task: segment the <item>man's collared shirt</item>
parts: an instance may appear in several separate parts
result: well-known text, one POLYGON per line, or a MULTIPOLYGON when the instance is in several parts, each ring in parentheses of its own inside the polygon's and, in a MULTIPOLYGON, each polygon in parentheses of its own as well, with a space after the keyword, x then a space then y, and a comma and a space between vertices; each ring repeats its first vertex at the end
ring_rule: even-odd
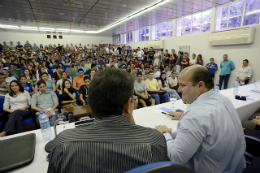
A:
POLYGON ((240 119, 231 101, 226 97, 211 90, 200 95, 194 102, 190 104, 183 116, 180 119, 177 126, 177 134, 175 139, 168 133, 164 133, 167 143, 168 157, 172 160, 186 165, 194 172, 215 172, 213 173, 221 172, 228 172, 232 173, 237 172, 241 172, 246 166, 244 155, 245 148, 246 148, 244 135, 240 119))
POLYGON ((38 93, 34 93, 32 97, 31 102, 30 104, 34 104, 38 107, 42 109, 47 109, 52 108, 55 102, 58 101, 57 95, 53 92, 46 90, 46 93, 44 94, 39 91, 38 93))
POLYGON ((225 76, 223 75, 231 74, 231 70, 234 70, 235 68, 235 66, 233 62, 234 61, 228 60, 226 62, 222 61, 220 64, 221 71, 220 76, 225 76))
POLYGON ((64 131, 59 134, 54 140, 52 147, 48 169, 48 173, 57 172, 86 172, 115 173, 124 172, 133 168, 150 163, 164 161, 168 161, 166 145, 165 139, 161 133, 153 129, 131 124, 127 118, 121 115, 113 115, 108 117, 96 118, 93 124, 90 125, 64 131))

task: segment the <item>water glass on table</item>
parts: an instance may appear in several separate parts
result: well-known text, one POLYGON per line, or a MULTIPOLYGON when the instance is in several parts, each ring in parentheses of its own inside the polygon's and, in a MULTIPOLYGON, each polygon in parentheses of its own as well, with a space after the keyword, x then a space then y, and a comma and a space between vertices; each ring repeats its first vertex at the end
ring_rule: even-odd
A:
POLYGON ((174 109, 174 105, 173 107, 175 101, 177 100, 177 96, 174 94, 170 94, 170 103, 171 101, 173 105, 172 106, 173 110, 174 109))
POLYGON ((258 94, 258 87, 260 83, 260 80, 256 80, 254 81, 255 87, 254 92, 257 92, 258 94))

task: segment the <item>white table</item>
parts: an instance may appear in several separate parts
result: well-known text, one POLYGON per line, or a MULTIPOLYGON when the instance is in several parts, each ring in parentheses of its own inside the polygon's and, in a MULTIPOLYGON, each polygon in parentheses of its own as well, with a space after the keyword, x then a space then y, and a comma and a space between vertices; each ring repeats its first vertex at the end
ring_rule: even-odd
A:
MULTIPOLYGON (((159 108, 165 107, 170 109, 173 105, 170 102, 145 108, 141 108, 137 110, 134 110, 133 114, 136 124, 151 128, 153 128, 157 125, 165 125, 172 128, 172 133, 176 132, 178 120, 171 120, 172 117, 168 115, 162 114, 159 108)), ((236 109, 241 120, 248 118, 251 115, 260 107, 260 94, 248 92, 252 89, 254 89, 254 85, 246 85, 248 86, 243 86, 239 88, 239 94, 245 94, 250 95, 248 96, 256 101, 241 101, 235 99, 233 93, 233 89, 221 90, 220 93, 228 97, 231 101, 236 109)), ((46 160, 46 156, 47 154, 44 149, 47 142, 42 139, 41 131, 39 130, 32 131, 5 137, 0 139, 3 140, 18 136, 24 135, 30 133, 36 133, 36 143, 35 154, 34 159, 32 163, 28 165, 12 171, 13 172, 26 173, 30 172, 34 172, 37 170, 38 173, 46 173, 48 168, 48 163, 46 160)), ((186 110, 186 106, 180 99, 174 103, 174 109, 179 109, 186 110)), ((70 129, 75 128, 74 123, 70 123, 65 126, 58 126, 57 129, 58 133, 66 129, 70 129)))
POLYGON ((233 93, 233 88, 228 89, 224 90, 221 90, 220 93, 229 98, 233 104, 240 118, 241 122, 247 120, 260 106, 260 94, 258 93, 250 92, 251 89, 252 91, 255 87, 255 85, 254 84, 250 84, 248 85, 240 86, 238 91, 238 95, 244 96, 248 95, 248 97, 253 99, 256 101, 244 101, 235 99, 235 95, 233 93))

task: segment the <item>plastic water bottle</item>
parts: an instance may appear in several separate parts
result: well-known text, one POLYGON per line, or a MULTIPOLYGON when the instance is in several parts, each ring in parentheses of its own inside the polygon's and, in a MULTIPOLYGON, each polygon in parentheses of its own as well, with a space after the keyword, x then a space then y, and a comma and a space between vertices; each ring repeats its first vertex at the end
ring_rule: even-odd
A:
POLYGON ((239 83, 237 78, 235 81, 235 82, 233 90, 233 92, 236 96, 238 92, 238 89, 239 83))
POLYGON ((40 114, 39 118, 39 122, 41 127, 42 136, 44 140, 50 140, 52 137, 52 133, 50 125, 49 118, 47 114, 45 114, 45 111, 41 111, 40 114))
POLYGON ((219 93, 219 84, 216 84, 214 88, 214 91, 217 93, 219 93))

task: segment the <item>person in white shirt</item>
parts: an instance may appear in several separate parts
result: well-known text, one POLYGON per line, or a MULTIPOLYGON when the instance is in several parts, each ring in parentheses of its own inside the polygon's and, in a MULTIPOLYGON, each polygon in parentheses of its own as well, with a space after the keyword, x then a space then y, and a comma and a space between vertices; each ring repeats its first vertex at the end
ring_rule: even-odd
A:
POLYGON ((175 76, 177 75, 175 71, 172 71, 171 76, 168 80, 169 84, 169 86, 172 90, 173 89, 177 90, 178 88, 178 78, 175 76))
POLYGON ((195 64, 196 58, 196 54, 193 54, 191 60, 190 58, 189 65, 191 66, 195 64))
POLYGON ((242 172, 246 166, 244 155, 245 149, 246 147, 244 134, 239 117, 230 99, 221 94, 217 93, 213 91, 214 84, 211 76, 209 72, 206 68, 199 65, 195 65, 186 68, 182 71, 178 79, 179 81, 179 87, 178 91, 182 93, 182 100, 187 104, 189 104, 185 113, 177 112, 168 112, 168 114, 175 116, 171 119, 178 120, 176 137, 173 140, 171 129, 163 125, 156 126, 156 129, 164 135, 166 140, 168 156, 170 160, 184 164, 190 168, 192 172, 199 172, 206 173, 210 172, 217 173, 227 173, 242 172))
POLYGON ((158 81, 159 86, 161 91, 162 91, 166 90, 169 95, 173 94, 174 95, 176 96, 177 100, 181 99, 177 92, 176 91, 176 90, 169 88, 169 83, 167 79, 166 78, 166 73, 164 72, 162 72, 158 81))
POLYGON ((248 61, 249 62, 246 58, 244 61, 243 59, 243 66, 238 70, 237 77, 238 81, 241 85, 248 84, 249 79, 252 77, 252 73, 253 71, 251 67, 251 66, 248 65, 248 61))
POLYGON ((30 103, 31 99, 30 94, 26 91, 24 89, 22 85, 16 80, 17 81, 12 81, 10 84, 10 92, 6 94, 4 103, 3 108, 5 112, 8 112, 8 121, 4 129, 0 134, 0 137, 4 136, 8 133, 13 132, 16 130, 17 134, 23 132, 23 120, 28 118, 32 116, 32 112, 25 110, 30 108, 30 103))
POLYGON ((137 54, 138 60, 143 60, 143 54, 144 54, 143 50, 140 49, 140 47, 138 47, 137 54))
POLYGON ((155 55, 154 53, 154 61, 153 65, 155 66, 159 66, 160 56, 160 54, 157 48, 155 55))
POLYGON ((159 70, 158 71, 158 66, 156 66, 153 68, 154 72, 154 77, 155 79, 159 78, 161 74, 159 70))
POLYGON ((9 73, 7 69, 2 69, 2 73, 5 74, 6 77, 5 82, 8 84, 12 82, 14 80, 18 80, 13 76, 9 77, 9 73))

